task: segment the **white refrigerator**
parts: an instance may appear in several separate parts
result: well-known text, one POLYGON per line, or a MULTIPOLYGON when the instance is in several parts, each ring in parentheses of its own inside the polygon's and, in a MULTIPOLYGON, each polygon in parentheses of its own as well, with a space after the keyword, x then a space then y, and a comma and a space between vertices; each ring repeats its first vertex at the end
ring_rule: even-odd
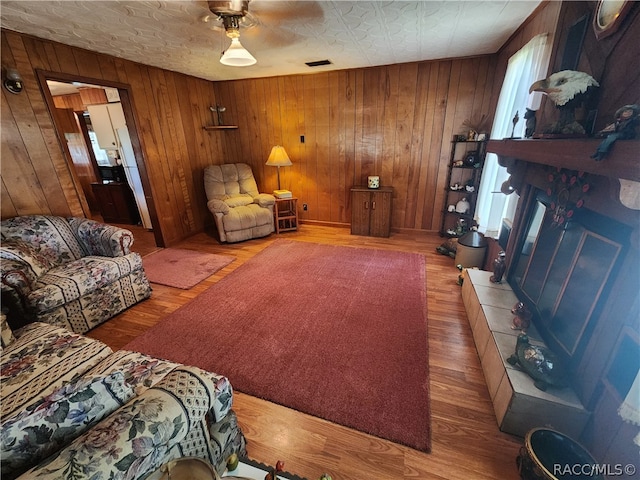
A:
POLYGON ((126 127, 116 128, 115 131, 118 138, 120 156, 128 183, 132 190, 140 215, 143 227, 148 229, 152 229, 152 225, 149 213, 135 156, 128 131, 126 127))

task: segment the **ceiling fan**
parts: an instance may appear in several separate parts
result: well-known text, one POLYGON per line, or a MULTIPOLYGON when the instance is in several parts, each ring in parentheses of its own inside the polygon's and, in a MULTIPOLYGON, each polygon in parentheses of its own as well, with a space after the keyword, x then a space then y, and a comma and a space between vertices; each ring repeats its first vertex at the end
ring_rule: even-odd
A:
POLYGON ((318 20, 322 21, 324 13, 317 1, 230 0, 207 0, 209 13, 203 16, 202 21, 211 23, 213 30, 224 31, 227 37, 231 38, 233 47, 235 39, 239 38, 242 31, 242 38, 259 41, 261 45, 278 48, 293 44, 302 37, 292 30, 305 22, 318 20), (251 11, 248 10, 251 3, 251 11))
MULTIPOLYGON (((230 66, 249 66, 255 64, 257 61, 241 44, 239 40, 240 34, 240 24, 243 19, 248 13, 248 8, 249 0, 233 0, 225 1, 209 0, 208 3, 209 10, 216 15, 221 20, 227 37, 231 38, 231 44, 223 53, 220 60, 222 64, 230 66)), ((205 21, 209 20, 208 16, 205 21)))

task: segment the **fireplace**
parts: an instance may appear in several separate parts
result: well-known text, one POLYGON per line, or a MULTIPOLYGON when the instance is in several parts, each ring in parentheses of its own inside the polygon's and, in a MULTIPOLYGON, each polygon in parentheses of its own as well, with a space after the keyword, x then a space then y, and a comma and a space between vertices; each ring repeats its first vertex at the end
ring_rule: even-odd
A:
MULTIPOLYGON (((605 404, 603 393, 608 387, 607 378, 629 331, 637 333, 640 311, 640 196, 632 206, 621 187, 623 183, 632 183, 636 196, 640 185, 640 169, 637 162, 640 140, 619 141, 605 160, 597 162, 589 158, 601 140, 595 139, 536 140, 508 140, 489 140, 486 151, 495 153, 511 175, 510 182, 520 196, 506 250, 508 267, 506 276, 516 296, 530 307, 534 316, 533 322, 545 342, 571 368, 573 387, 586 408, 597 408, 605 404), (565 188, 554 188, 550 180, 564 174, 565 188), (588 183, 589 188, 575 188, 574 183, 588 183)), ((640 365, 640 355, 625 355, 624 368, 635 375, 640 365)))
POLYGON ((582 357, 620 269, 620 264, 628 248, 632 229, 627 225, 585 208, 577 208, 572 203, 566 206, 571 213, 570 217, 559 220, 556 200, 538 189, 526 207, 524 224, 513 250, 513 258, 508 280, 519 299, 526 303, 534 315, 534 322, 545 341, 557 355, 573 366, 582 357))

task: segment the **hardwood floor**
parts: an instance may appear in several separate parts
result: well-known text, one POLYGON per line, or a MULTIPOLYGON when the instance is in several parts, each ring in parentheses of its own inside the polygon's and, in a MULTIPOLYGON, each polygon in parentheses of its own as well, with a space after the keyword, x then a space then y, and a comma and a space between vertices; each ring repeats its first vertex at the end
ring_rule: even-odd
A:
MULTIPOLYGON (((322 243, 397 250, 423 253, 426 257, 431 411, 432 415, 432 452, 427 454, 362 433, 253 397, 236 392, 234 407, 248 442, 248 454, 253 459, 270 464, 283 459, 287 471, 315 480, 324 472, 329 472, 334 480, 391 479, 426 479, 461 480, 485 479, 506 480, 519 478, 515 462, 522 440, 499 431, 456 281, 459 273, 451 258, 436 253, 435 248, 444 241, 435 233, 392 233, 390 238, 351 236, 349 229, 303 224, 298 231, 278 235, 283 238, 322 243)), ((188 291, 154 284, 152 297, 93 330, 88 335, 101 340, 117 350, 164 317, 230 273, 279 237, 274 234, 266 238, 226 245, 220 245, 211 233, 200 233, 172 247, 235 255, 237 260, 188 291)), ((156 250, 152 234, 134 227, 135 240, 134 250, 144 255, 156 250)))

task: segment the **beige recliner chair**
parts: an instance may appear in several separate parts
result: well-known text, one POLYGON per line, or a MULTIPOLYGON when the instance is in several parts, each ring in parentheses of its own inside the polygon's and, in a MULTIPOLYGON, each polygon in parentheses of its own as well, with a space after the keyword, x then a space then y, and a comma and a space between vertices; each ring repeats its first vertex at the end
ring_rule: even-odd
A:
POLYGON ((207 166, 204 171, 204 184, 208 202, 207 206, 213 215, 221 242, 237 242, 249 239, 267 236, 274 231, 274 222, 273 213, 275 201, 275 196, 268 194, 260 194, 250 166, 243 163, 215 165, 207 166))

